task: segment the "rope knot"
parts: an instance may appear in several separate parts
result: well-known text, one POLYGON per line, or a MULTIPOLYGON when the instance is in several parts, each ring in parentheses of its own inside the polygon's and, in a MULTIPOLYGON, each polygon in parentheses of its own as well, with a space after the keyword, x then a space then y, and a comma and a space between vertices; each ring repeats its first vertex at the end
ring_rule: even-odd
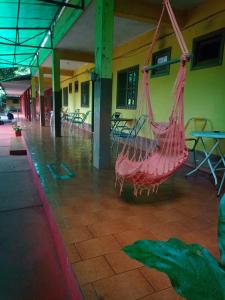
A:
POLYGON ((185 53, 181 55, 181 61, 184 62, 189 62, 191 58, 189 53, 185 53))

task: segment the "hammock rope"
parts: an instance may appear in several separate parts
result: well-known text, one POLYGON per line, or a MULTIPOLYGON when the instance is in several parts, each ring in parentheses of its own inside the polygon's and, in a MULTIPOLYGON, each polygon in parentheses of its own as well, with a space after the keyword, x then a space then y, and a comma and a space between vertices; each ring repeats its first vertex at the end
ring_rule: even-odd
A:
POLYGON ((131 183, 134 187, 134 194, 137 195, 144 190, 150 191, 157 191, 159 185, 175 172, 183 163, 187 159, 188 153, 185 143, 184 130, 184 90, 186 74, 186 62, 188 62, 190 57, 187 47, 177 22, 171 6, 169 0, 164 0, 161 14, 148 51, 146 57, 143 69, 143 77, 142 81, 143 89, 142 101, 141 101, 138 114, 140 116, 147 113, 146 117, 147 119, 141 131, 141 136, 136 136, 132 138, 128 136, 121 150, 118 155, 115 166, 116 178, 116 183, 119 183, 120 188, 120 192, 122 192, 124 182, 131 183), (153 50, 158 38, 161 24, 165 11, 167 11, 174 31, 181 50, 180 64, 177 76, 174 84, 173 93, 174 103, 170 114, 166 122, 156 122, 153 111, 150 86, 149 81, 149 67, 147 67, 152 57, 153 50))

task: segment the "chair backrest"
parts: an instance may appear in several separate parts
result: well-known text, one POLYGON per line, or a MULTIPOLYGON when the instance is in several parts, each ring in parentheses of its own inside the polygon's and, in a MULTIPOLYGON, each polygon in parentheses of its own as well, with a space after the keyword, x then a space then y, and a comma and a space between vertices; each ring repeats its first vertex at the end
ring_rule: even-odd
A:
POLYGON ((91 111, 86 111, 88 112, 84 113, 82 117, 82 121, 80 122, 84 123, 86 120, 91 111))
POLYGON ((136 137, 140 131, 143 127, 147 119, 147 115, 141 115, 135 122, 132 128, 131 127, 130 135, 134 137, 136 137))
POLYGON ((68 108, 64 109, 66 110, 62 109, 61 111, 63 114, 67 114, 68 112, 68 108))
POLYGON ((210 124, 210 123, 209 119, 206 118, 194 117, 188 120, 185 126, 185 132, 187 136, 191 131, 204 131, 210 124))
POLYGON ((120 117, 121 113, 119 112, 115 112, 113 113, 111 118, 114 119, 116 119, 120 117))

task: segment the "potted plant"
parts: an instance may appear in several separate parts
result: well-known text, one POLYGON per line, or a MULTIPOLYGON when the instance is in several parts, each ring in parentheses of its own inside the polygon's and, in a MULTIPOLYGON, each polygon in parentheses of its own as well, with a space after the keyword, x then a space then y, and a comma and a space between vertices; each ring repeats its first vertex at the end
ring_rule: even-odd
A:
POLYGON ((17 124, 13 126, 13 128, 15 132, 16 137, 21 136, 21 134, 22 128, 18 125, 17 124))

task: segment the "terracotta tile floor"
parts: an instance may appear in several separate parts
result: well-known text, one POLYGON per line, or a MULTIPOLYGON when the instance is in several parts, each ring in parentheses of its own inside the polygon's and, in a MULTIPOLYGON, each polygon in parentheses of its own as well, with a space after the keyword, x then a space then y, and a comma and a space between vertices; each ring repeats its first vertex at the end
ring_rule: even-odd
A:
POLYGON ((52 208, 72 265, 86 300, 131 300, 135 299, 146 300, 171 300, 180 299, 173 290, 167 276, 155 270, 150 270, 139 263, 127 257, 121 250, 124 245, 129 244, 139 239, 166 239, 175 236, 189 242, 198 242, 207 247, 218 257, 217 238, 216 234, 218 201, 215 190, 210 181, 209 175, 200 174, 187 179, 184 175, 188 169, 183 168, 161 186, 157 194, 153 194, 148 197, 135 198, 129 188, 120 196, 114 186, 113 158, 111 170, 98 171, 92 167, 92 139, 90 134, 75 129, 72 134, 65 128, 62 138, 53 139, 48 126, 40 130, 36 123, 24 130, 29 149, 52 208), (53 162, 64 162, 76 173, 75 177, 69 180, 54 180, 45 165, 53 162))

